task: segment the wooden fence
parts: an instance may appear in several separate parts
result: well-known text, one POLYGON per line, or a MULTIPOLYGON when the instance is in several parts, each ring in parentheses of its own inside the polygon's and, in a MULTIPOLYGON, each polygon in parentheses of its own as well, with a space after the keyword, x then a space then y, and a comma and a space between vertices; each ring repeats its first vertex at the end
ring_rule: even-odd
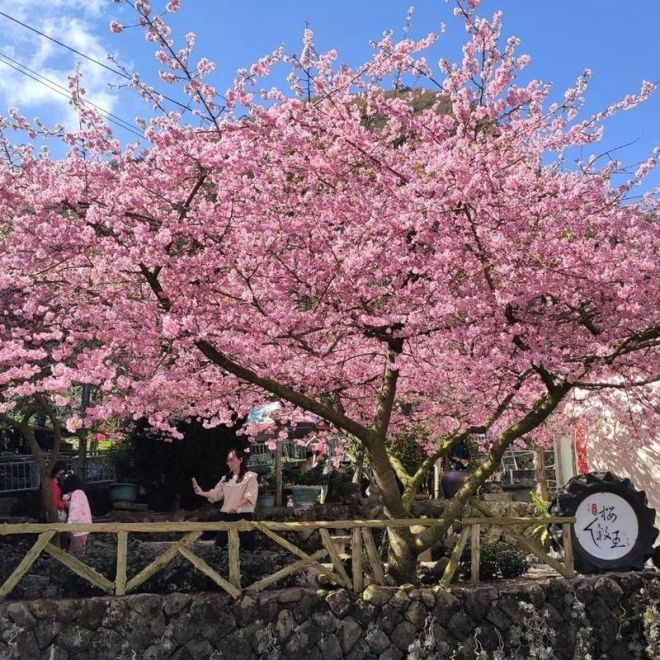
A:
MULTIPOLYGON (((0 587, 0 601, 8 595, 43 551, 107 594, 121 596, 133 591, 177 556, 182 556, 225 591, 236 598, 246 591, 257 592, 308 566, 313 566, 335 584, 355 592, 362 592, 366 573, 371 574, 371 582, 385 584, 383 565, 371 530, 395 527, 434 527, 443 524, 439 519, 422 519, 277 522, 272 521, 218 522, 151 522, 72 524, 61 523, 47 524, 28 523, 0 525, 0 536, 35 534, 38 539, 0 587), (256 530, 293 555, 293 563, 247 586, 242 585, 239 532, 256 530), (116 533, 116 572, 113 581, 51 542, 58 532, 116 533), (182 533, 182 537, 136 574, 128 576, 128 535, 132 533, 182 533), (228 535, 228 576, 222 576, 191 549, 204 531, 226 531, 228 535), (311 529, 319 531, 323 547, 310 555, 277 532, 297 532, 311 529), (349 534, 341 538, 350 543, 350 577, 330 530, 347 530, 349 534)), ((482 510, 486 517, 463 519, 461 533, 440 582, 443 587, 451 582, 468 539, 471 538, 472 583, 478 585, 481 529, 494 524, 507 528, 507 535, 528 552, 533 554, 567 578, 574 577, 573 558, 570 541, 573 518, 492 517, 486 510, 482 510), (515 528, 551 523, 563 525, 564 556, 563 563, 547 555, 543 549, 515 528)))

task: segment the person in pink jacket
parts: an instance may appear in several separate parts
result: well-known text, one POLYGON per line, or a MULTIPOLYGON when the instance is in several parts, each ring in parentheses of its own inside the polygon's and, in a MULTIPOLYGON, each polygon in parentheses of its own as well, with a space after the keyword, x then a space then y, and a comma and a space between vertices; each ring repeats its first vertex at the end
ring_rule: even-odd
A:
MULTIPOLYGON (((92 523, 92 518, 91 511, 87 497, 82 488, 82 484, 80 480, 75 474, 70 474, 64 481, 62 488, 64 498, 68 498, 69 503, 67 523, 92 523)), ((69 549, 72 554, 81 556, 84 555, 88 532, 73 532, 69 549)))

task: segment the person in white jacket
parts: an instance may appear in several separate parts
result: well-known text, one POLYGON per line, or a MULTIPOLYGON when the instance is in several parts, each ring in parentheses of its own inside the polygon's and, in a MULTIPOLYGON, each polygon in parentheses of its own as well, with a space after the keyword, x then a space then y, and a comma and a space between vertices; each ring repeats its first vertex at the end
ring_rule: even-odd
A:
MULTIPOLYGON (((213 503, 222 501, 220 512, 214 516, 212 520, 229 522, 241 520, 252 520, 258 496, 258 478, 256 473, 247 470, 244 455, 237 450, 231 450, 227 457, 227 464, 230 472, 219 481, 214 488, 204 491, 193 477, 193 489, 195 493, 213 503)), ((254 532, 241 532, 241 546, 250 551, 254 551, 254 532)), ((218 532, 215 541, 217 547, 225 547, 227 542, 227 532, 218 532)))

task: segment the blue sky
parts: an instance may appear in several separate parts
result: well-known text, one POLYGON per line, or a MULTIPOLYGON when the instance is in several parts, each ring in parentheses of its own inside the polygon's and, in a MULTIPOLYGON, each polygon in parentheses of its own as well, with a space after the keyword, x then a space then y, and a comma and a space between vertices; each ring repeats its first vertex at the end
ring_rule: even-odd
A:
MULTIPOLYGON (((437 29, 442 21, 448 26, 433 54, 432 64, 440 57, 457 59, 465 36, 461 23, 452 16, 452 5, 439 0, 404 1, 400 0, 182 0, 182 9, 171 20, 177 37, 194 30, 198 37, 197 52, 218 63, 212 81, 219 90, 228 87, 237 68, 246 66, 283 43, 288 52, 299 52, 302 32, 307 21, 315 32, 318 50, 337 48, 340 60, 354 66, 370 57, 369 41, 391 27, 400 37, 408 5, 416 6, 411 32, 416 37, 437 29)), ((587 94, 588 110, 595 111, 629 93, 637 93, 641 80, 660 80, 660 56, 657 49, 657 27, 660 23, 659 0, 533 0, 484 0, 480 13, 489 15, 498 8, 504 11, 504 35, 515 34, 522 39, 521 51, 533 57, 527 75, 552 83, 558 98, 586 66, 593 70, 593 78, 587 94)), ((131 15, 125 6, 109 0, 0 0, 0 10, 104 62, 110 52, 129 69, 152 77, 158 68, 151 47, 137 28, 113 35, 107 26, 112 19, 129 24, 131 15)), ((127 91, 107 88, 119 78, 42 38, 0 15, 0 53, 61 84, 79 60, 91 100, 126 120, 147 114, 147 108, 127 91)), ((659 144, 660 93, 643 106, 606 122, 605 141, 593 153, 633 144, 615 151, 616 157, 632 168, 659 144)), ((0 63, 0 111, 17 105, 28 118, 37 116, 48 123, 70 119, 65 98, 0 63)), ((644 185, 644 189, 660 186, 660 173, 657 168, 644 185)), ((176 89, 161 85, 166 95, 178 98, 176 89)), ((152 0, 153 9, 162 9, 166 0, 152 0)), ((117 128, 118 135, 127 140, 135 137, 117 128)))

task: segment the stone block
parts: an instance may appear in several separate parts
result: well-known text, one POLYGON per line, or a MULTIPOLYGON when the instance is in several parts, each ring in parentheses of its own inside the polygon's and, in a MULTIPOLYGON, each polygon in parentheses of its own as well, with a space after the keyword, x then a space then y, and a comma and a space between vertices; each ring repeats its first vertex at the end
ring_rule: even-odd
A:
POLYGON ((492 604, 492 593, 484 590, 466 590, 463 594, 464 607, 471 618, 478 622, 482 621, 488 613, 492 604))
POLYGON ((362 634, 362 627, 351 617, 347 617, 342 620, 338 630, 340 642, 344 654, 348 654, 361 636, 362 634))
POLYGON ((607 604, 611 608, 617 606, 623 597, 624 592, 617 582, 607 577, 604 576, 597 579, 594 584, 594 589, 598 594, 607 604))
POLYGON ((355 602, 351 611, 354 618, 365 628, 374 621, 378 610, 375 606, 360 599, 355 602))
POLYGON ((390 605, 399 609, 403 612, 407 609, 411 601, 410 597, 403 588, 398 588, 394 593, 389 601, 390 605))
POLYGON ((396 608, 388 604, 387 604, 382 607, 379 619, 379 624, 387 634, 391 633, 398 624, 402 621, 403 617, 402 613, 396 608))
POLYGON ((462 641, 466 640, 471 634, 475 626, 474 621, 464 612, 460 610, 454 614, 447 625, 447 629, 457 640, 462 641))
POLYGON ((212 657, 214 650, 213 646, 206 640, 192 640, 185 646, 188 653, 193 660, 208 660, 208 658, 212 657))
POLYGON ((169 597, 162 599, 164 613, 169 619, 183 611, 189 604, 191 600, 191 595, 182 593, 174 593, 167 596, 169 597))
POLYGON ((395 646, 390 646, 379 655, 379 660, 400 660, 405 657, 404 652, 399 649, 395 646))
POLYGON ((343 657, 342 649, 339 640, 335 634, 330 634, 328 635, 323 635, 319 641, 317 647, 323 658, 327 660, 338 660, 343 657))
POLYGON ((366 632, 364 638, 372 652, 379 654, 383 653, 390 645, 390 639, 383 631, 374 626, 370 626, 366 632))
POLYGON ((352 605, 352 600, 347 590, 343 589, 337 590, 329 593, 325 600, 332 611, 337 617, 342 618, 349 612, 352 605))
POLYGON ((487 614, 486 620, 492 623, 496 628, 502 632, 508 631, 512 624, 511 619, 498 607, 494 605, 487 614))
POLYGON ((46 648, 43 656, 33 656, 36 657, 41 657, 48 658, 48 660, 69 660, 69 653, 61 647, 53 644, 46 648))
POLYGON ((444 589, 438 589, 436 592, 436 601, 433 610, 433 616, 441 625, 445 626, 449 621, 451 617, 457 610, 460 604, 458 599, 448 591, 444 589))
POLYGON ((352 650, 346 656, 347 660, 376 660, 377 656, 370 651, 369 647, 364 639, 360 639, 354 646, 352 650))
POLYGON ((398 590, 394 587, 381 586, 373 584, 370 584, 363 592, 361 597, 365 601, 377 607, 381 606, 388 602, 398 590))
POLYGON ((323 635, 334 632, 337 628, 339 624, 339 620, 332 612, 326 611, 317 611, 311 614, 311 620, 319 629, 323 635))
POLYGON ((290 610, 286 609, 280 611, 277 617, 277 620, 275 624, 275 633, 277 640, 281 643, 285 641, 291 634, 295 626, 295 620, 290 610))
POLYGON ((426 609, 422 603, 416 600, 409 605, 409 606, 404 615, 405 619, 414 625, 417 630, 422 630, 425 624, 427 617, 427 613, 426 609))
POLYGON ((10 603, 6 608, 6 612, 10 619, 18 626, 27 630, 31 630, 38 621, 30 611, 27 603, 21 602, 16 603, 10 603))
POLYGON ((398 624, 391 634, 391 642, 402 651, 407 652, 408 648, 417 637, 417 630, 415 626, 408 621, 403 621, 398 624))

